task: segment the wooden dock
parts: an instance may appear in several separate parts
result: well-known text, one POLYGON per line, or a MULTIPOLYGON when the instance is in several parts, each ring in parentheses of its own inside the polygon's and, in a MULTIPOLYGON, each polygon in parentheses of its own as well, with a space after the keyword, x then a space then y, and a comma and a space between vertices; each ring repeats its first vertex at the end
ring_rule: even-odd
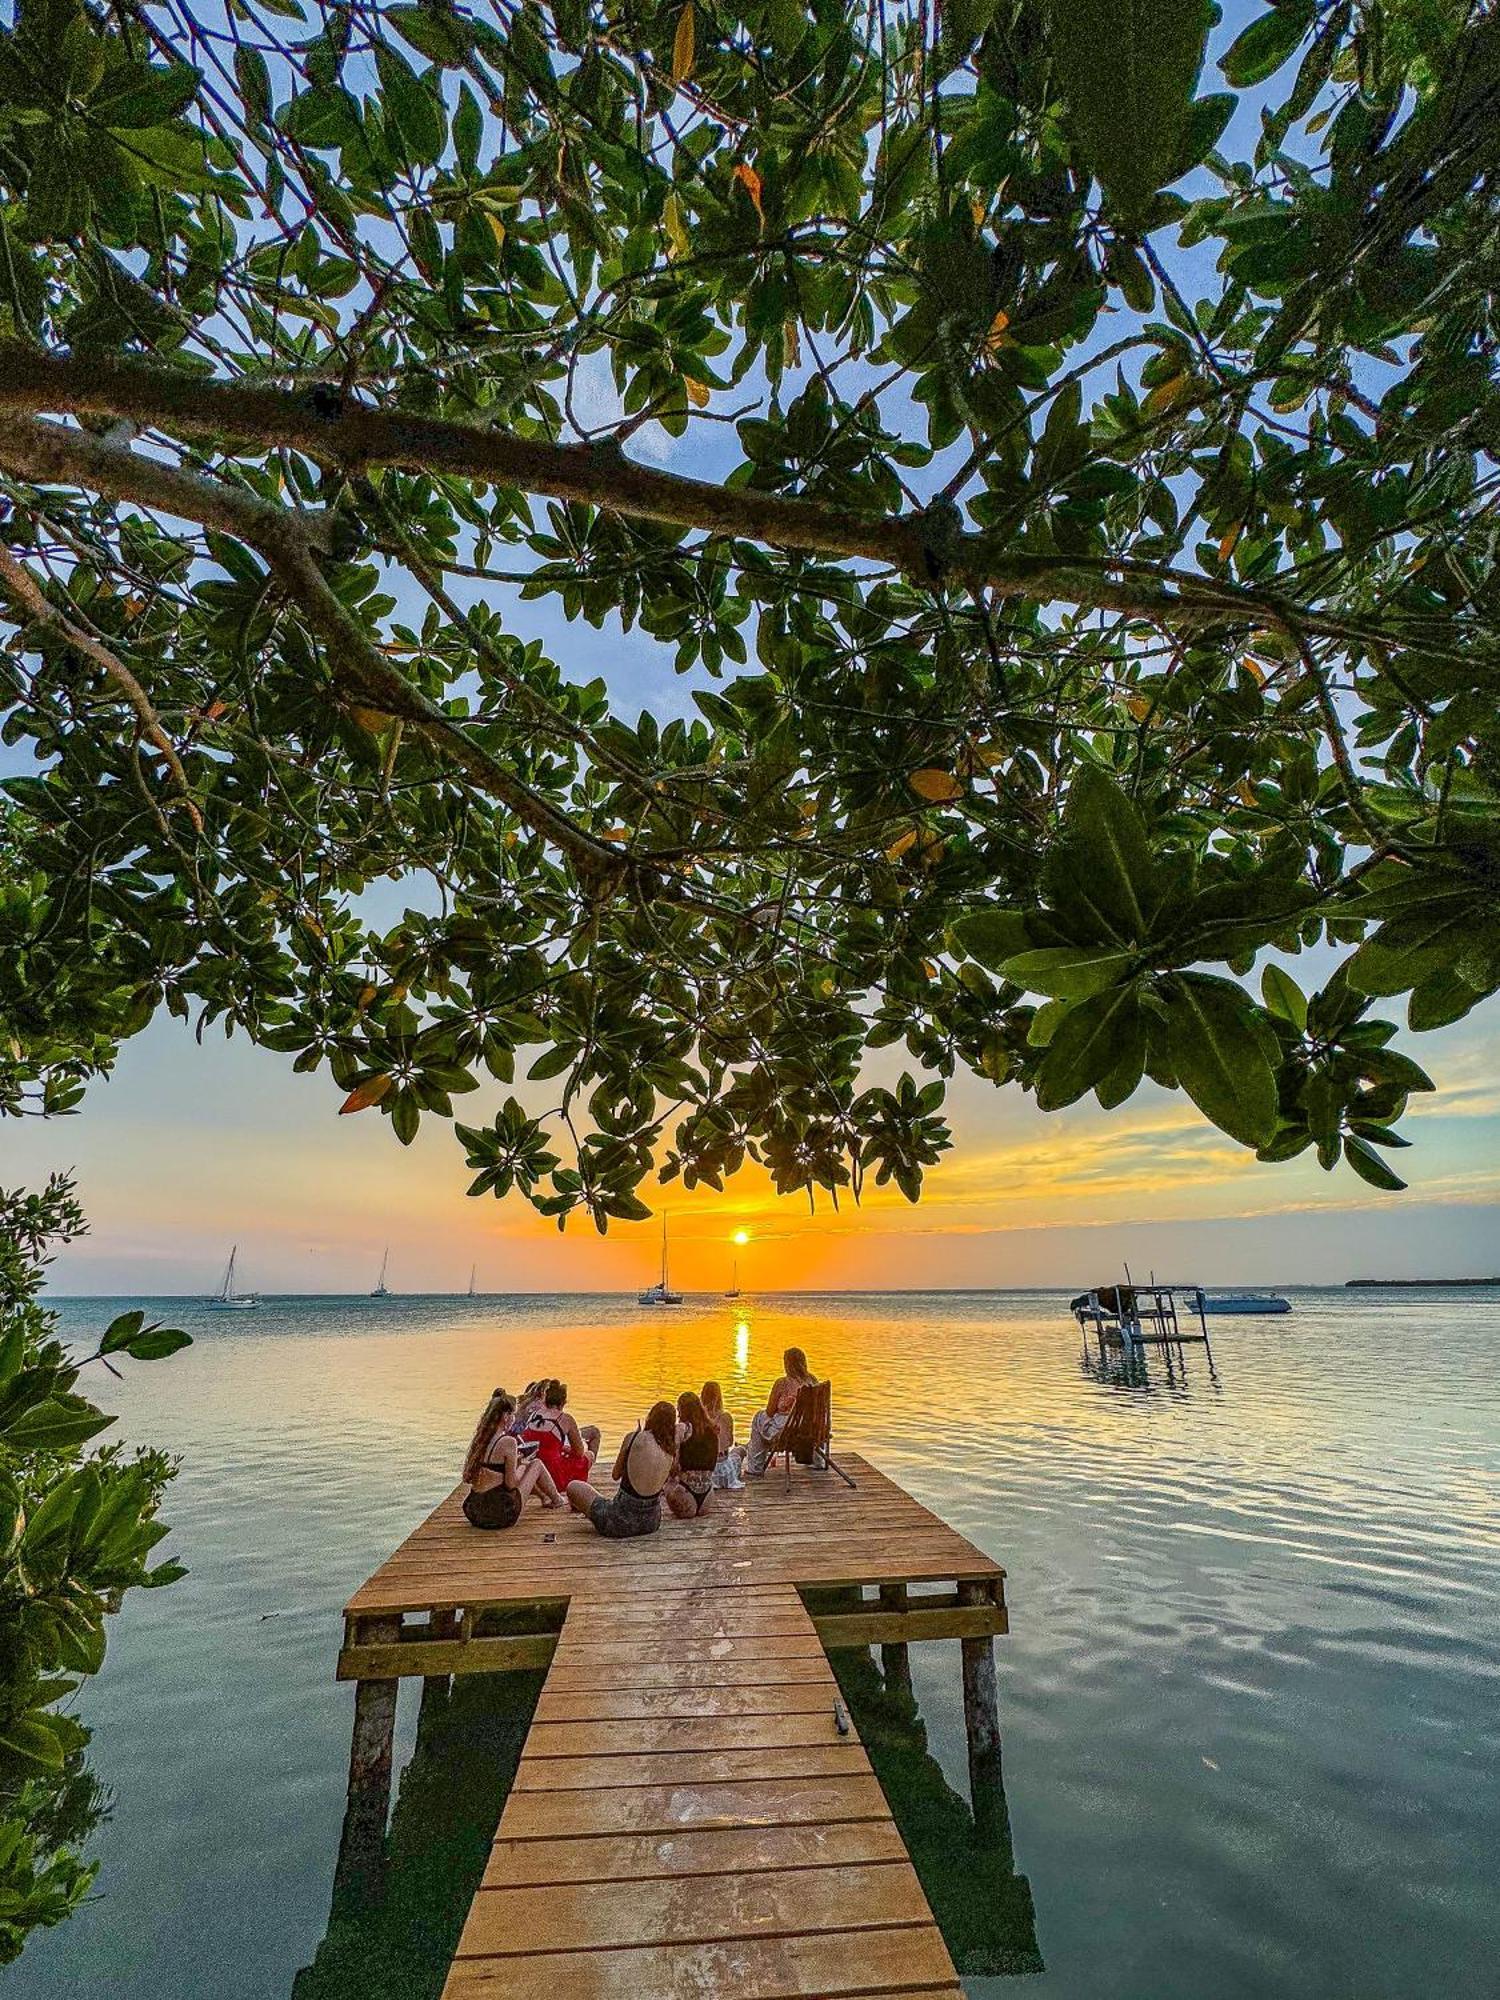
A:
POLYGON ((999 1751, 991 1638, 1006 1627, 1002 1569, 871 1465, 849 1457, 854 1490, 817 1471, 774 1472, 738 1493, 716 1493, 705 1515, 636 1542, 604 1543, 582 1518, 531 1508, 503 1535, 473 1531, 451 1494, 349 1601, 339 1676, 358 1682, 344 1865, 355 1866, 384 1836, 398 1679, 549 1667, 512 1791, 449 1973, 443 2000, 472 2000, 562 1980, 574 2000, 721 1993, 745 2000, 836 1994, 959 1996, 958 1978, 879 1785, 840 1698, 824 1647, 880 1645, 898 1673, 910 1640, 960 1638, 975 1802, 999 1751), (846 1597, 835 1612, 809 1611, 798 1590, 838 1585, 846 1597))

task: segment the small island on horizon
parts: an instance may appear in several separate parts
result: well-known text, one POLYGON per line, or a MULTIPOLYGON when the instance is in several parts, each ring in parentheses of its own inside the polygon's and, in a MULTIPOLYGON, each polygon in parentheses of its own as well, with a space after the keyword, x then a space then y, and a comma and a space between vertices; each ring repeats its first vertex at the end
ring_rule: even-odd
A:
POLYGON ((1380 1278, 1358 1277, 1346 1280, 1346 1288, 1432 1288, 1500 1286, 1500 1276, 1454 1276, 1448 1277, 1380 1278))

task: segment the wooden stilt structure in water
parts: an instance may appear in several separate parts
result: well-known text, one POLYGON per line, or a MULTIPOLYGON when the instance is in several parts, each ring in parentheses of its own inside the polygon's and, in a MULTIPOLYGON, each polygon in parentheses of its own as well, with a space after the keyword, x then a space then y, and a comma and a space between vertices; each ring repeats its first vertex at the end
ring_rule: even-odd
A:
POLYGON ((888 1685, 910 1687, 907 1645, 920 1639, 959 1638, 976 1824, 991 1780, 998 1785, 1000 1740, 992 1637, 1006 1630, 1003 1569, 864 1461, 846 1459, 855 1488, 808 1468, 714 1496, 704 1516, 631 1543, 602 1542, 582 1518, 528 1507, 515 1529, 490 1535, 470 1528, 453 1493, 350 1600, 338 1674, 356 1682, 356 1716, 341 1872, 377 1864, 388 1809, 397 1683, 409 1675, 446 1686, 450 1674, 549 1668, 487 1867, 444 1987, 445 2000, 471 2000, 542 1977, 565 1980, 575 1998, 730 1991, 740 2000, 800 1994, 928 1994, 960 2000, 953 1965, 825 1657, 825 1648, 879 1646, 888 1685), (823 1614, 807 1609, 798 1588, 857 1591, 823 1614))

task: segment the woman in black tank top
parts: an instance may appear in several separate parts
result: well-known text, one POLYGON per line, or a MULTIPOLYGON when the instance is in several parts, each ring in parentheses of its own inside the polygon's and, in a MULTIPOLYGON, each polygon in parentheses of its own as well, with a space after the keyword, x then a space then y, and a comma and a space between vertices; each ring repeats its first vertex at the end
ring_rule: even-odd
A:
POLYGON ((698 1395, 689 1390, 678 1397, 677 1449, 673 1476, 665 1494, 668 1506, 677 1518, 692 1519, 702 1513, 712 1491, 720 1447, 718 1431, 698 1395))

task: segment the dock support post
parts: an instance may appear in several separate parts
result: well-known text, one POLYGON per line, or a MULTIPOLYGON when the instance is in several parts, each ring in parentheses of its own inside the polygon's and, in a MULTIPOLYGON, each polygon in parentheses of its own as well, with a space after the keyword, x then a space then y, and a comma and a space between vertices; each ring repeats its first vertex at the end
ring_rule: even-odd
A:
MULTIPOLYGON (((372 1889, 378 1883, 390 1803, 394 1730, 399 1682, 395 1679, 362 1679, 355 1683, 355 1704, 348 1789, 335 1882, 335 1898, 372 1889)), ((401 1620, 397 1617, 359 1620, 353 1638, 360 1644, 392 1643, 400 1638, 401 1620)))
MULTIPOLYGON (((884 1644, 880 1648, 882 1672, 887 1689, 911 1696, 912 1684, 908 1644, 901 1642, 884 1644)), ((904 1613, 908 1610, 908 1589, 904 1583, 887 1583, 879 1587, 879 1599, 882 1610, 904 1613)))
MULTIPOLYGON (((976 1828, 981 1834, 1005 1817, 996 1672, 992 1636, 961 1639, 962 1680, 972 1803, 976 1828)), ((987 1583, 959 1583, 958 1592, 960 1605, 982 1605, 994 1602, 992 1586, 987 1583)))

